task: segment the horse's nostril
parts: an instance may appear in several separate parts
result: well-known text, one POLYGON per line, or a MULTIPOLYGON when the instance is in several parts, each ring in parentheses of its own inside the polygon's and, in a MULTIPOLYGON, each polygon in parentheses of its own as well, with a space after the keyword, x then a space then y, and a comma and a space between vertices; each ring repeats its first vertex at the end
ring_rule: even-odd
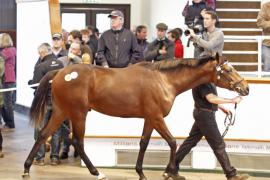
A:
POLYGON ((250 94, 249 93, 249 87, 247 87, 246 90, 247 94, 246 95, 250 94))

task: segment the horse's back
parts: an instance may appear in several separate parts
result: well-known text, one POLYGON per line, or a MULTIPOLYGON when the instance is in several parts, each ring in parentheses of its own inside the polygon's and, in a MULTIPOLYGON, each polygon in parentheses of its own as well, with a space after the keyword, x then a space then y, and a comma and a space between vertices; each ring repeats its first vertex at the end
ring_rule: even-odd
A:
POLYGON ((165 83, 160 82, 160 73, 148 67, 150 63, 140 63, 140 64, 123 68, 106 68, 94 66, 78 65, 74 65, 67 67, 60 71, 53 80, 53 86, 52 91, 58 104, 63 104, 60 106, 72 106, 72 104, 77 104, 85 109, 93 109, 99 112, 113 116, 128 117, 143 117, 147 110, 143 107, 148 107, 154 105, 157 101, 161 102, 157 104, 166 104, 167 100, 163 102, 165 93, 164 92, 165 83))

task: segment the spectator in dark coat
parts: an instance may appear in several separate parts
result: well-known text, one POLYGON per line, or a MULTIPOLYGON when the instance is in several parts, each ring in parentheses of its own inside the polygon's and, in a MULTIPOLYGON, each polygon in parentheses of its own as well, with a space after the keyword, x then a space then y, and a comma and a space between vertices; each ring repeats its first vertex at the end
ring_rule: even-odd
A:
POLYGON ((147 36, 147 27, 143 25, 140 25, 136 27, 136 36, 138 44, 139 57, 138 58, 136 62, 140 62, 140 61, 144 60, 143 52, 144 52, 146 48, 149 43, 146 38, 147 36))
POLYGON ((53 54, 57 59, 62 57, 66 57, 67 55, 67 50, 63 49, 63 43, 64 45, 63 37, 61 33, 54 33, 52 36, 52 52, 53 54))
POLYGON ((207 6, 204 0, 193 0, 193 2, 191 6, 190 4, 187 8, 185 16, 185 24, 189 26, 200 25, 203 27, 203 13, 207 10, 213 10, 212 8, 208 7, 207 6))
POLYGON ((98 43, 97 61, 105 67, 121 68, 127 66, 133 62, 136 62, 136 60, 139 56, 139 53, 137 49, 137 41, 135 35, 129 30, 123 27, 124 20, 124 16, 122 12, 118 10, 113 10, 108 17, 111 18, 111 29, 104 32, 101 36, 98 43))
POLYGON ((160 23, 156 25, 157 31, 157 39, 156 39, 148 45, 144 53, 144 56, 145 60, 150 61, 157 61, 169 59, 174 59, 174 55, 175 47, 174 42, 170 41, 165 35, 166 35, 166 31, 168 28, 168 26, 167 25, 163 23, 160 23))
MULTIPOLYGON (((40 57, 40 61, 35 67, 34 72, 33 79, 28 82, 29 85, 39 83, 42 78, 50 71, 55 70, 62 68, 63 68, 61 61, 57 60, 55 56, 52 53, 51 47, 48 43, 44 43, 39 46, 38 50, 40 57)), ((51 161, 51 165, 58 165, 60 161, 59 160, 60 140, 59 136, 61 135, 61 130, 59 129, 52 135, 51 146, 51 155, 50 157, 51 161)), ((41 127, 39 127, 35 128, 34 136, 35 140, 37 139, 39 135, 42 128, 47 124, 49 119, 50 119, 52 112, 52 110, 51 93, 49 93, 48 95, 47 93, 48 99, 47 111, 42 123, 41 127)), ((45 143, 40 146, 38 153, 36 155, 34 164, 42 166, 46 164, 44 163, 45 151, 45 143)))
POLYGON ((95 32, 95 28, 92 26, 88 26, 89 36, 89 40, 88 44, 91 49, 93 54, 93 58, 96 63, 97 50, 98 48, 98 36, 96 36, 95 32))

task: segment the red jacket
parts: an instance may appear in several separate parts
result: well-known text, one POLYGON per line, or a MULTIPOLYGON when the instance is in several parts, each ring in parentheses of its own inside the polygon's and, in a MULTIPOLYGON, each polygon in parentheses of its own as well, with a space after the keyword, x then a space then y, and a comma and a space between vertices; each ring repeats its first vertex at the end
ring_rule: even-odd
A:
POLYGON ((175 58, 183 58, 184 54, 184 48, 182 44, 181 40, 176 40, 175 43, 175 58))

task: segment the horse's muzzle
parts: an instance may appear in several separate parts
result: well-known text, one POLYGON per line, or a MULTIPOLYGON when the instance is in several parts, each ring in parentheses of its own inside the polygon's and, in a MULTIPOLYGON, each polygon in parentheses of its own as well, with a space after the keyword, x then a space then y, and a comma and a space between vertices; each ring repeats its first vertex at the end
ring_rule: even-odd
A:
POLYGON ((248 87, 244 89, 240 89, 239 94, 243 96, 247 96, 249 93, 249 87, 248 87))

